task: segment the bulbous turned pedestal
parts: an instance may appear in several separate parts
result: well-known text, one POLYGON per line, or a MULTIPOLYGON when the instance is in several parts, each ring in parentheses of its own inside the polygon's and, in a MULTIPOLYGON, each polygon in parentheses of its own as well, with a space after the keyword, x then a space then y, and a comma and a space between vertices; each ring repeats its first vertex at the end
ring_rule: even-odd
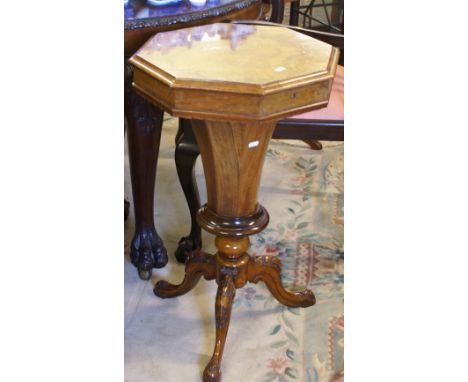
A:
POLYGON ((248 282, 264 282, 269 290, 279 302, 291 307, 307 307, 316 303, 312 291, 288 292, 281 283, 281 262, 273 256, 250 257, 247 253, 250 242, 248 236, 260 232, 267 226, 269 218, 267 211, 256 200, 265 154, 277 120, 326 105, 338 59, 338 51, 329 45, 281 27, 242 25, 215 24, 208 26, 157 34, 130 61, 135 67, 134 86, 137 92, 174 115, 190 119, 202 159, 206 181, 208 201, 199 211, 196 217, 201 227, 216 236, 215 244, 218 251, 214 256, 200 251, 189 253, 185 268, 184 280, 178 286, 161 280, 155 285, 154 294, 163 298, 180 296, 193 288, 201 277, 209 280, 216 279, 218 289, 215 303, 216 339, 213 355, 203 374, 203 382, 219 382, 221 378, 221 361, 227 335, 235 290, 241 288, 248 282))

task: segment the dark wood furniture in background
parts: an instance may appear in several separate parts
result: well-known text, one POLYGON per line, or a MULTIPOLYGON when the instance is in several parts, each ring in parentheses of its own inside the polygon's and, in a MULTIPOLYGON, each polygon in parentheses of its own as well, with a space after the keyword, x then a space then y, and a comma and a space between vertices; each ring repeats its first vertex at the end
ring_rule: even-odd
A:
POLYGON ((128 58, 149 38, 159 32, 220 21, 226 21, 238 19, 257 19, 261 14, 261 0, 218 0, 207 2, 205 6, 195 8, 185 1, 176 5, 161 7, 150 6, 146 0, 129 0, 124 9, 125 15, 124 49, 125 55, 125 115, 127 123, 127 135, 136 229, 132 240, 130 252, 132 264, 137 267, 140 278, 150 279, 153 267, 158 268, 165 266, 168 260, 167 253, 162 240, 156 231, 154 220, 154 190, 157 162, 163 117, 163 111, 136 94, 131 86, 132 68, 127 62, 128 58))
POLYGON ((344 0, 319 0, 304 0, 301 5, 301 0, 292 0, 290 6, 290 13, 289 24, 295 26, 299 26, 300 16, 302 16, 302 28, 311 29, 334 33, 344 33, 344 0), (316 11, 322 11, 325 17, 325 19, 318 16, 316 11))
POLYGON ((268 144, 278 120, 325 106, 328 102, 334 75, 338 62, 339 50, 329 45, 286 28, 261 25, 249 25, 220 23, 158 34, 148 41, 129 61, 135 67, 133 85, 138 94, 175 116, 190 119, 201 153, 207 186, 208 202, 197 212, 197 220, 202 228, 215 235, 216 255, 210 255, 199 251, 190 253, 187 260, 185 278, 179 286, 160 280, 153 289, 156 295, 163 298, 180 296, 193 288, 201 277, 218 282, 218 290, 215 303, 216 337, 214 353, 203 374, 203 382, 219 382, 221 377, 220 365, 229 325, 232 305, 236 289, 241 288, 247 283, 263 281, 276 299, 281 303, 291 307, 307 307, 315 304, 315 295, 309 290, 294 293, 285 290, 281 282, 281 262, 277 257, 267 256, 252 257, 246 252, 250 244, 249 236, 259 232, 267 226, 269 219, 268 212, 256 201, 261 172, 268 144), (262 65, 250 65, 260 61, 262 65))
MULTIPOLYGON (((343 102, 344 80, 343 67, 339 65, 333 86, 330 104, 325 108, 278 121, 272 139, 296 139, 314 143, 316 148, 322 148, 318 140, 333 141, 344 141, 344 133, 343 102)), ((188 252, 200 249, 202 245, 201 236, 201 229, 196 220, 197 212, 200 207, 200 201, 194 173, 196 160, 199 154, 199 149, 189 120, 180 119, 179 130, 176 137, 176 147, 175 156, 176 166, 180 182, 186 198, 191 217, 191 230, 189 235, 181 238, 175 255, 179 262, 184 263, 188 252)), ((313 31, 295 27, 289 28, 332 45, 342 50, 339 63, 343 65, 344 61, 343 49, 344 45, 344 36, 325 32, 313 31)), ((280 27, 286 26, 258 21, 238 22, 253 25, 268 25, 280 27)))

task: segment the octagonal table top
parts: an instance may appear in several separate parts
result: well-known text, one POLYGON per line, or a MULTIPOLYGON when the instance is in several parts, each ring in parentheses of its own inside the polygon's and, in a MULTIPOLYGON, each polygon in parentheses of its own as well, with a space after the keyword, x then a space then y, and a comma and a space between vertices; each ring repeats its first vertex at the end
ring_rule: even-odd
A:
POLYGON ((138 91, 151 94, 155 101, 173 114, 181 116, 180 112, 206 113, 220 116, 223 112, 220 107, 215 107, 220 97, 234 105, 224 112, 228 114, 240 112, 243 106, 253 112, 252 118, 262 119, 279 117, 288 114, 293 114, 299 110, 311 109, 327 103, 338 58, 338 50, 330 45, 285 27, 277 27, 257 25, 217 23, 213 24, 161 33, 151 38, 129 61, 135 66, 134 86, 138 91), (195 101, 189 102, 187 98, 195 91, 199 91, 191 97, 219 97, 206 99, 206 108, 195 101))

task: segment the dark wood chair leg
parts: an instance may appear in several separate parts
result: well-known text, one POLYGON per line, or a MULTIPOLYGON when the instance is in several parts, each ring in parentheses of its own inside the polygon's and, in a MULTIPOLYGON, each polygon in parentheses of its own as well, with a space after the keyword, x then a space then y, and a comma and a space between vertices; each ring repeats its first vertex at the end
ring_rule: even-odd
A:
POLYGON ((196 220, 196 214, 200 206, 199 195, 194 172, 196 160, 199 155, 199 149, 194 136, 190 121, 182 118, 179 121, 179 129, 176 138, 175 160, 178 176, 190 211, 191 221, 191 230, 189 235, 181 238, 178 245, 175 255, 179 262, 184 263, 189 252, 198 250, 202 247, 201 233, 201 229, 196 220))
POLYGON ((213 280, 216 276, 216 263, 215 256, 200 252, 192 252, 187 256, 187 260, 185 268, 185 277, 181 284, 175 285, 163 280, 156 283, 154 290, 155 295, 162 298, 171 298, 180 296, 188 292, 196 286, 200 278, 204 276, 206 280, 213 280))
POLYGON ((128 217, 130 210, 129 211, 130 206, 130 203, 126 200, 124 198, 124 219, 125 221, 128 217))
POLYGON ((298 26, 299 18, 299 10, 300 0, 292 0, 290 4, 290 17, 289 24, 293 26, 298 26))
POLYGON ((125 79, 125 114, 128 126, 127 136, 128 142, 130 167, 135 215, 136 230, 131 245, 130 253, 132 264, 137 267, 140 278, 146 280, 151 277, 153 267, 158 268, 164 267, 168 262, 167 252, 161 239, 155 229, 153 211, 154 189, 163 117, 163 111, 148 102, 134 92, 131 85, 132 77, 131 66, 126 64, 125 79))
POLYGON ((282 304, 291 307, 308 307, 314 305, 316 301, 315 297, 312 291, 306 289, 306 290, 299 292, 290 292, 285 289, 281 281, 281 263, 279 259, 275 257, 266 255, 268 256, 259 256, 252 259, 248 266, 248 281, 255 283, 262 280, 274 297, 282 304))
POLYGON ((311 149, 316 150, 322 150, 323 146, 322 145, 319 141, 315 140, 304 140, 305 143, 308 144, 311 149))
POLYGON ((235 295, 235 291, 236 289, 232 275, 224 275, 219 282, 215 305, 216 333, 216 340, 213 355, 204 371, 203 378, 203 382, 220 382, 221 378, 221 361, 225 344, 231 316, 232 305, 235 295))

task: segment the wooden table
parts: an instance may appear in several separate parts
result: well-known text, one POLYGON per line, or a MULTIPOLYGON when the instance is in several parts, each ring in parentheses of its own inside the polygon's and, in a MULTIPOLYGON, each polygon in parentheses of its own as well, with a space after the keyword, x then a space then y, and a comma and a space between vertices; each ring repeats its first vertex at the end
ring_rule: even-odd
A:
POLYGON ((194 7, 186 0, 180 2, 176 4, 163 7, 152 6, 148 0, 131 0, 124 2, 125 22, 124 46, 125 56, 125 114, 128 128, 127 133, 136 228, 131 244, 130 255, 132 263, 137 267, 141 279, 150 279, 153 266, 159 268, 165 266, 168 260, 167 253, 162 240, 156 231, 154 221, 154 190, 163 116, 163 111, 157 107, 147 102, 135 93, 131 87, 132 67, 126 63, 128 59, 145 41, 158 32, 177 29, 188 26, 205 24, 220 21, 240 19, 257 19, 261 12, 261 0, 209 0, 203 7, 194 7))
POLYGON ((263 281, 277 300, 290 307, 307 307, 315 304, 315 297, 311 291, 289 292, 281 285, 281 262, 277 257, 269 256, 252 257, 246 252, 250 244, 249 236, 259 232, 267 226, 269 219, 267 211, 256 201, 262 167, 269 141, 278 120, 327 105, 338 60, 338 50, 332 46, 286 28, 236 24, 214 24, 158 34, 146 43, 129 61, 135 68, 133 86, 144 98, 175 116, 190 119, 201 154, 207 186, 208 202, 198 211, 197 220, 201 227, 216 236, 215 243, 218 251, 214 256, 200 251, 190 253, 186 263, 185 279, 178 286, 160 280, 153 289, 156 295, 163 298, 179 296, 191 290, 202 276, 208 280, 215 279, 219 285, 215 304, 216 338, 214 353, 203 375, 203 382, 219 382, 221 377, 220 364, 228 329, 232 304, 236 290, 249 282, 263 281))

